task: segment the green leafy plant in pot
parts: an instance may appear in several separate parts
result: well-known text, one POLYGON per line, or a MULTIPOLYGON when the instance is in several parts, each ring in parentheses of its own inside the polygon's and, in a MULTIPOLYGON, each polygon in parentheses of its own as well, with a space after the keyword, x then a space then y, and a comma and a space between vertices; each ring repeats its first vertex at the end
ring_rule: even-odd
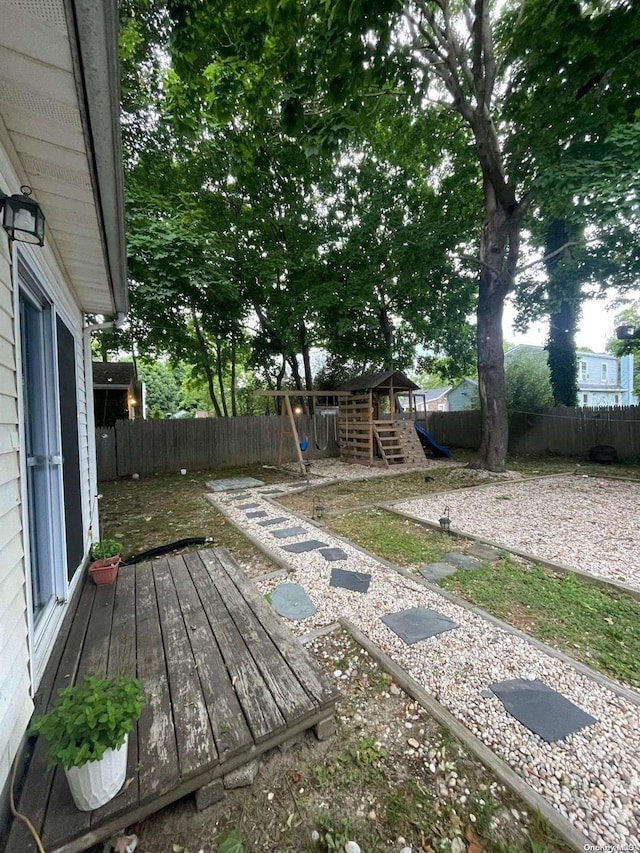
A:
POLYGON ((122 550, 122 546, 120 542, 114 539, 106 539, 93 543, 91 550, 91 554, 93 561, 89 567, 89 571, 95 583, 99 585, 113 583, 117 576, 119 567, 121 560, 120 554, 122 550))
POLYGON ((141 683, 137 680, 120 677, 106 679, 87 675, 79 684, 61 689, 52 710, 43 716, 35 716, 29 731, 43 736, 47 742, 50 765, 60 764, 64 768, 74 801, 78 809, 88 811, 98 808, 113 798, 124 784, 126 773, 128 736, 143 706, 141 683))

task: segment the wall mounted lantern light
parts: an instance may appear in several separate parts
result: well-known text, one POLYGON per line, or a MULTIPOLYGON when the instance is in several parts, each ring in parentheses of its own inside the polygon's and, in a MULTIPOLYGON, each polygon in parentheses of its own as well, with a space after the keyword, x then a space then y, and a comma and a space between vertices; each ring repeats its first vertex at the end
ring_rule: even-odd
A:
POLYGON ((45 217, 38 203, 30 197, 32 191, 29 186, 23 185, 20 192, 9 196, 0 190, 0 209, 3 209, 3 215, 2 224, 10 239, 40 246, 44 246, 44 239, 45 217))

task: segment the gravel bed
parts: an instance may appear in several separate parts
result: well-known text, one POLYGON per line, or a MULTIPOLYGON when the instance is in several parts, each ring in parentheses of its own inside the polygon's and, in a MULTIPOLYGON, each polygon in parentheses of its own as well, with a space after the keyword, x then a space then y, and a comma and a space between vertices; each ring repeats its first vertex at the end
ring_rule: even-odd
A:
MULTIPOLYGON (((349 480, 358 480, 381 477, 434 469, 451 468, 460 468, 464 464, 451 459, 431 459, 414 466, 409 465, 384 467, 375 465, 370 467, 362 465, 345 463, 333 458, 311 460, 310 475, 310 482, 316 484, 321 483, 325 485, 329 482, 349 480)), ((299 475, 301 482, 297 484, 293 484, 289 481, 282 485, 283 489, 291 490, 303 487, 306 478, 300 472, 299 463, 287 463, 281 466, 282 470, 299 475)))
MULTIPOLYGON (((298 637, 345 616, 419 682, 428 691, 541 794, 594 844, 640 844, 640 778, 637 757, 640 753, 640 710, 635 706, 559 660, 415 582, 288 511, 286 516, 308 529, 309 537, 295 537, 285 542, 314 538, 344 549, 349 559, 330 564, 317 551, 298 555, 280 552, 293 571, 286 580, 300 583, 318 608, 313 617, 286 623, 298 637), (540 679, 600 721, 560 742, 548 744, 510 716, 496 697, 486 698, 480 695, 491 683, 516 677, 540 679), (459 628, 409 646, 380 621, 381 615, 418 606, 432 608, 459 623, 459 628), (371 574, 371 585, 366 595, 328 586, 333 566, 371 574)), ((236 523, 273 549, 279 541, 234 506, 227 496, 216 495, 215 500, 236 523)), ((563 483, 557 480, 525 484, 548 496, 563 483)), ((259 583, 262 593, 269 593, 284 579, 276 578, 259 583)), ((264 507, 273 517, 284 514, 265 499, 264 507)), ((593 484, 577 481, 573 488, 589 490, 593 484)), ((262 500, 255 490, 251 499, 262 500)), ((486 494, 492 487, 475 490, 486 494)))
POLYGON ((461 532, 483 537, 505 546, 519 548, 541 558, 556 562, 640 589, 640 483, 581 476, 569 475, 511 482, 441 493, 436 496, 396 503, 394 508, 436 523, 447 506, 452 528, 461 532))

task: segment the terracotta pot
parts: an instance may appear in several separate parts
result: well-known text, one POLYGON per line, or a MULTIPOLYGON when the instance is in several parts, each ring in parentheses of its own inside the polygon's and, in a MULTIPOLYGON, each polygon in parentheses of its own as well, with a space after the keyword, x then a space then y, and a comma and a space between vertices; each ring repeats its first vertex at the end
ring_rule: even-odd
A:
POLYGON ((117 577, 119 567, 121 560, 120 556, 117 556, 98 560, 91 563, 89 567, 89 572, 97 585, 102 585, 114 583, 117 577))

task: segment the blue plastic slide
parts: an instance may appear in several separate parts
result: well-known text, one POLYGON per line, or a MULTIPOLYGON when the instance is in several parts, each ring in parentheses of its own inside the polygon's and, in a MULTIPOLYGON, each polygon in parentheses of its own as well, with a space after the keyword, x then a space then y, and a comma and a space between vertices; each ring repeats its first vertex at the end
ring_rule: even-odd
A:
POLYGON ((416 422, 414 425, 422 446, 425 453, 429 452, 436 456, 441 457, 451 458, 451 451, 446 447, 439 444, 433 437, 423 426, 416 422))

